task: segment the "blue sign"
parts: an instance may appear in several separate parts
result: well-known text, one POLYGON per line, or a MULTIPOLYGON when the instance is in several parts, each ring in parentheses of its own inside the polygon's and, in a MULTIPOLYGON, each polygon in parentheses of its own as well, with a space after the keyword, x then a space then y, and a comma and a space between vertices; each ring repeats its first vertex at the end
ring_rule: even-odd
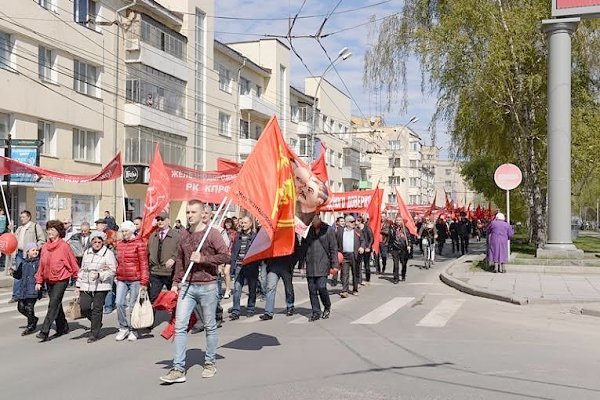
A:
MULTIPOLYGON (((37 166, 39 157, 38 156, 38 146, 30 146, 24 147, 11 146, 11 153, 9 157, 17 161, 32 165, 37 166)), ((37 182, 39 179, 37 175, 31 174, 19 173, 11 174, 11 181, 16 182, 37 182)))

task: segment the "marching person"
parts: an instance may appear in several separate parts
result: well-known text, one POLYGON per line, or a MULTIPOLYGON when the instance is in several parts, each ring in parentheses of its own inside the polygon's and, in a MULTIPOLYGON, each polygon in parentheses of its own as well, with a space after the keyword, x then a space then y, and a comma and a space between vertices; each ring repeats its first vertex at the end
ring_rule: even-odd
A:
POLYGON ((266 260, 267 271, 266 286, 266 302, 264 312, 259 318, 264 321, 273 319, 276 292, 279 279, 283 280, 286 302, 286 316, 292 316, 295 311, 294 303, 295 299, 294 289, 292 281, 293 277, 293 268, 298 258, 296 253, 298 240, 295 240, 294 252, 285 256, 270 258, 266 260))
POLYGON ((309 321, 312 322, 321 318, 325 319, 329 318, 331 309, 331 302, 327 288, 327 278, 330 268, 337 267, 338 263, 337 252, 337 240, 334 232, 327 224, 322 221, 319 214, 313 217, 312 223, 308 231, 307 236, 302 243, 302 251, 305 252, 307 281, 312 311, 309 321), (319 297, 323 305, 324 309, 322 315, 319 297))
POLYGON ((103 307, 106 296, 112 289, 113 282, 117 266, 117 262, 113 252, 105 246, 106 235, 102 232, 96 231, 90 235, 90 247, 86 249, 83 255, 81 265, 76 284, 76 292, 79 296, 82 316, 88 319, 91 323, 91 329, 87 341, 88 343, 92 343, 98 340, 101 326, 102 328, 103 307))
POLYGON ((470 236, 472 229, 472 223, 468 220, 464 211, 460 213, 460 220, 457 225, 457 231, 460 243, 461 255, 465 255, 468 251, 469 242, 470 236))
POLYGON ((65 236, 65 231, 63 223, 58 220, 51 220, 46 223, 46 231, 49 241, 42 246, 38 271, 35 276, 36 280, 36 290, 40 291, 44 282, 47 286, 48 290, 49 301, 47 313, 39 333, 35 336, 44 342, 49 340, 49 331, 53 322, 56 324, 56 332, 53 338, 59 337, 69 332, 69 326, 65 316, 62 304, 65 291, 69 283, 70 279, 76 280, 78 275, 78 265, 74 255, 70 247, 63 239, 65 236))
POLYGON ((69 238, 68 242, 70 246, 74 253, 79 265, 81 265, 82 259, 85 251, 91 247, 90 239, 91 235, 90 224, 85 221, 80 224, 80 232, 75 233, 69 238))
POLYGON ((338 250, 342 252, 343 256, 343 260, 341 269, 342 291, 339 295, 343 298, 347 298, 349 289, 349 277, 352 273, 353 290, 352 295, 358 295, 358 269, 357 260, 358 256, 364 252, 364 243, 363 238, 359 231, 355 228, 355 218, 351 215, 345 216, 345 228, 337 231, 337 242, 338 250))
POLYGON ((179 292, 176 312, 174 346, 175 352, 171 370, 166 375, 159 377, 161 381, 168 383, 179 383, 187 381, 185 368, 186 362, 187 330, 190 317, 196 306, 200 306, 207 344, 202 378, 212 378, 216 372, 216 351, 218 339, 216 312, 218 297, 218 265, 226 263, 230 258, 229 251, 219 231, 213 228, 207 232, 208 226, 202 222, 203 203, 197 200, 192 200, 187 203, 186 213, 190 227, 181 234, 178 253, 176 260, 173 291, 179 292), (182 283, 182 279, 190 263, 193 263, 191 271, 186 282, 182 283), (197 251, 198 245, 206 234, 206 239, 199 252, 197 251))
POLYGON ((116 276, 117 280, 116 302, 119 330, 115 338, 116 341, 122 341, 126 339, 129 341, 134 341, 138 339, 138 332, 131 328, 130 314, 138 298, 139 290, 147 290, 149 278, 148 254, 146 244, 142 238, 134 236, 135 226, 132 221, 126 221, 121 224, 120 229, 123 239, 116 244, 117 262, 116 276), (129 293, 129 300, 127 303, 127 296, 129 293), (129 313, 126 312, 129 306, 129 313))
POLYGON ((508 251, 508 242, 513 236, 514 232, 512 227, 506 220, 504 214, 499 212, 496 216, 496 219, 490 223, 487 230, 488 235, 488 245, 487 258, 489 263, 494 265, 494 273, 498 272, 503 273, 507 272, 504 265, 508 260, 509 256, 508 251))
POLYGON ((458 222, 456 218, 455 219, 454 217, 450 223, 449 228, 450 236, 452 244, 452 252, 454 253, 459 251, 460 250, 459 241, 458 226, 458 222))
POLYGON ((382 217, 382 223, 380 233, 381 237, 379 253, 377 259, 376 268, 377 274, 384 274, 386 269, 388 254, 389 235, 390 225, 390 221, 384 214, 382 217), (381 260, 381 266, 379 261, 381 260))
POLYGON ((230 315, 230 320, 235 320, 239 319, 241 306, 241 295, 245 279, 247 281, 248 289, 248 298, 246 312, 248 317, 253 316, 255 312, 256 294, 258 282, 259 266, 259 262, 251 263, 247 265, 242 265, 242 262, 256 235, 252 228, 252 222, 249 216, 245 216, 239 219, 240 230, 232 246, 231 257, 230 263, 234 271, 234 281, 233 304, 230 315))
POLYGON ((368 224, 368 216, 366 215, 363 217, 359 217, 357 221, 358 228, 361 233, 364 244, 364 252, 358 256, 359 285, 363 286, 368 284, 370 281, 371 272, 370 271, 370 263, 372 250, 372 246, 374 242, 374 234, 372 230, 368 224), (363 283, 362 276, 362 269, 363 265, 365 272, 365 280, 366 284, 363 283))
POLYGON ((438 236, 437 240, 438 242, 438 253, 441 257, 443 249, 443 248, 449 233, 448 227, 443 217, 441 215, 437 220, 435 226, 438 236))
MULTIPOLYGON (((238 233, 231 218, 226 218, 223 223, 223 228, 228 237, 229 241, 229 248, 231 252, 236 238, 238 233)), ((231 264, 229 263, 224 265, 222 273, 224 277, 225 287, 225 292, 223 298, 227 299, 230 298, 232 289, 231 268, 231 264)))
MULTIPOLYGON (((429 220, 427 217, 425 221, 422 225, 418 232, 418 238, 420 243, 425 246, 429 246, 431 253, 431 262, 434 263, 435 261, 435 242, 438 238, 438 232, 434 223, 429 220)), ((429 255, 424 253, 426 259, 429 255)), ((423 249, 424 252, 426 250, 425 247, 423 249)))
POLYGON ((171 290, 172 286, 175 261, 177 256, 180 233, 176 230, 170 228, 170 222, 168 213, 163 211, 155 219, 157 224, 157 228, 151 235, 148 242, 148 246, 150 273, 149 299, 153 304, 164 286, 167 290, 171 290))
POLYGON ((388 250, 392 256, 393 264, 393 283, 398 284, 399 280, 405 281, 406 277, 407 265, 409 255, 412 250, 409 240, 409 236, 404 224, 401 216, 397 216, 394 223, 389 228, 388 250), (402 265, 401 274, 400 273, 400 264, 402 265))
POLYGON ((29 335, 36 330, 38 319, 35 315, 34 307, 36 302, 39 298, 41 293, 36 290, 35 275, 38 269, 39 263, 39 250, 36 243, 32 242, 25 245, 25 257, 17 267, 13 274, 13 278, 21 280, 20 291, 16 294, 18 302, 17 308, 20 313, 27 318, 27 328, 20 334, 23 336, 29 335))

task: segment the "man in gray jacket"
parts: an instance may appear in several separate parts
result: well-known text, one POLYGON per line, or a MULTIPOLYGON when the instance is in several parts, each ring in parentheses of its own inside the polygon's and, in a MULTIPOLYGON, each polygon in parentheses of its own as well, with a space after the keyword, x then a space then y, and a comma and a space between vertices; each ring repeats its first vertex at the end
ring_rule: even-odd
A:
POLYGON ((170 221, 168 213, 163 211, 156 217, 157 227, 156 231, 150 236, 148 244, 150 275, 150 281, 149 296, 152 303, 155 301, 163 287, 166 286, 167 290, 171 290, 173 278, 174 266, 177 255, 180 232, 171 228, 169 224, 170 221))

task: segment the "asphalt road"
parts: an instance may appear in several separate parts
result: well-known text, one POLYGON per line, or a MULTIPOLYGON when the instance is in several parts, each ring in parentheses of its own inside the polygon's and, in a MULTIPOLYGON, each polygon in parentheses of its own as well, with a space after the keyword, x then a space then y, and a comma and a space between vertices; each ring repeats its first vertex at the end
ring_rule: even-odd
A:
MULTIPOLYGON (((6 305, 7 294, 0 291, 0 391, 2 399, 193 399, 345 399, 579 399, 600 399, 599 366, 600 319, 568 313, 571 305, 520 306, 467 296, 439 282, 438 273, 449 261, 443 258, 429 270, 419 269, 420 261, 411 261, 406 282, 394 285, 384 277, 372 276, 372 285, 361 289, 359 296, 346 299, 334 295, 331 319, 308 323, 304 315, 287 317, 279 312, 272 321, 242 318, 225 324, 219 331, 218 372, 212 380, 200 377, 205 339, 202 333, 190 335, 187 357, 188 368, 187 383, 162 386, 158 378, 168 370, 174 346, 159 336, 161 327, 136 342, 115 342, 116 312, 105 318, 102 341, 86 344, 88 321, 71 322, 72 333, 46 343, 38 343, 34 336, 20 337, 24 319, 15 311, 16 305, 6 305)), ((297 310, 306 316, 310 312, 305 281, 298 276, 295 280, 297 310)), ((284 307, 280 282, 277 306, 284 307)), ((42 318, 46 307, 40 306, 38 313, 42 318)))

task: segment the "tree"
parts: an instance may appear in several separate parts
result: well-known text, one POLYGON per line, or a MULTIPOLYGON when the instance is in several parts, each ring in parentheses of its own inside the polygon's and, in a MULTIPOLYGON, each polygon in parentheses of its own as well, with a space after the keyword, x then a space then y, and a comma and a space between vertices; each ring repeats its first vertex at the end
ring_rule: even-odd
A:
MULTIPOLYGON (((432 126, 441 120, 448 123, 453 141, 453 151, 456 156, 474 160, 488 158, 495 167, 508 161, 518 165, 523 173, 523 196, 528 213, 530 240, 540 245, 545 241, 546 223, 546 186, 547 42, 541 28, 541 21, 550 17, 550 3, 544 0, 406 0, 402 12, 387 18, 377 27, 375 43, 366 53, 364 78, 367 88, 386 88, 390 102, 395 92, 403 91, 402 107, 406 107, 406 85, 407 63, 415 55, 421 67, 423 91, 434 93, 438 98, 432 126)), ((587 21, 582 23, 574 37, 573 54, 573 123, 574 160, 583 160, 583 165, 576 164, 573 176, 575 183, 598 175, 597 155, 589 162, 590 145, 598 142, 599 135, 592 124, 600 119, 597 92, 600 40, 594 32, 597 22, 587 21)), ((435 142, 435 130, 431 136, 435 142)))

